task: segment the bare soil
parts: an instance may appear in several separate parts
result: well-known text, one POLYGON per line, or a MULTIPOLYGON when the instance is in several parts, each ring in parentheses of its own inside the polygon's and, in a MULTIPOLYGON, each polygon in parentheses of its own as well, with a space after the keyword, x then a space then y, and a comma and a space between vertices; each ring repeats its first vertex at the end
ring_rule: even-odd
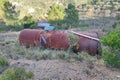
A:
POLYGON ((81 62, 80 61, 76 61, 70 62, 62 60, 44 60, 36 61, 23 59, 21 60, 10 60, 10 65, 13 66, 15 65, 25 67, 27 69, 32 71, 35 75, 33 79, 34 80, 120 80, 120 70, 108 68, 108 67, 92 64, 92 66, 95 66, 91 69, 89 66, 90 66, 90 63, 85 61, 81 62))

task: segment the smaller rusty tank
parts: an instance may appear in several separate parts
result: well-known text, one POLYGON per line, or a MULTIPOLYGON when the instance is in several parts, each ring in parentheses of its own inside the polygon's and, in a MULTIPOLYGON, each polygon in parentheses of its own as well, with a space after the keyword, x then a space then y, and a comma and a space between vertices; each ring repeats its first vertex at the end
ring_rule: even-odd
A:
POLYGON ((81 52, 84 51, 90 54, 90 55, 95 55, 95 54, 101 55, 101 44, 100 41, 99 42, 98 35, 96 33, 88 33, 88 32, 78 32, 78 34, 74 34, 79 36, 79 38, 76 43, 77 43, 77 45, 75 45, 72 47, 72 49, 74 52, 81 52), (89 37, 81 36, 81 35, 79 35, 79 34, 82 34, 88 36, 89 37), (96 38, 94 39, 94 38, 96 38), (95 39, 97 39, 95 40, 95 39), (93 39, 92 38, 93 38, 93 39))

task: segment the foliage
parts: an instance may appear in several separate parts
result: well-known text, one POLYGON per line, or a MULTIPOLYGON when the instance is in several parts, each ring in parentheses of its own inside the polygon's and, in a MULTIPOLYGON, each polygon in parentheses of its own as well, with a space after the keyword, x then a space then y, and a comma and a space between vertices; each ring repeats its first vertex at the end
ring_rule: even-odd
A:
POLYGON ((119 51, 116 50, 115 52, 115 49, 113 53, 108 50, 103 50, 103 57, 106 64, 112 67, 120 68, 120 55, 119 51))
POLYGON ((3 18, 4 10, 3 12, 4 4, 9 0, 0 0, 0 19, 3 18))
POLYGON ((107 33, 107 35, 102 38, 102 42, 105 46, 109 46, 109 48, 114 49, 119 49, 120 47, 120 29, 118 28, 119 29, 111 30, 111 31, 107 33))
POLYGON ((48 19, 50 22, 52 24, 58 28, 56 29, 66 29, 76 27, 80 26, 79 25, 79 15, 78 17, 79 13, 78 15, 78 10, 75 9, 75 5, 74 5, 70 3, 69 5, 68 3, 68 6, 65 10, 66 13, 64 15, 64 7, 63 6, 59 5, 53 4, 51 8, 50 6, 51 10, 50 12, 49 10, 48 19), (61 8, 58 8, 58 5, 60 7, 61 6, 61 8))
POLYGON ((25 68, 19 67, 18 68, 10 69, 5 70, 1 76, 0 75, 0 80, 9 80, 7 79, 12 80, 27 80, 31 79, 34 75, 31 71, 27 72, 26 72, 25 68))
POLYGON ((5 57, 1 56, 0 57, 0 73, 4 71, 8 66, 8 64, 9 64, 7 59, 5 57))
POLYGON ((53 4, 54 5, 50 6, 50 9, 48 13, 48 20, 63 20, 64 16, 65 16, 64 11, 64 6, 61 4, 53 4))
POLYGON ((73 34, 69 34, 69 36, 68 36, 71 44, 70 47, 77 46, 79 46, 77 43, 79 39, 79 37, 73 34))
POLYGON ((70 5, 69 3, 67 9, 66 7, 66 11, 65 22, 66 22, 68 27, 72 28, 73 27, 78 27, 79 25, 79 19, 78 14, 78 10, 75 9, 75 5, 74 5, 70 3, 70 5))
POLYGON ((6 0, 3 4, 3 2, 0 3, 4 5, 2 6, 0 6, 2 11, 5 13, 1 15, 4 16, 2 18, 4 22, 4 24, 8 25, 10 30, 12 29, 15 30, 20 30, 24 28, 34 28, 38 27, 36 26, 34 21, 32 17, 33 16, 26 15, 28 16, 26 16, 22 19, 21 20, 19 19, 20 11, 16 9, 16 7, 14 4, 13 6, 11 2, 10 4, 10 2, 6 0))
POLYGON ((15 26, 19 24, 15 24, 18 22, 19 13, 20 12, 15 10, 16 7, 12 5, 9 1, 8 1, 4 3, 4 9, 3 7, 4 15, 3 14, 4 18, 3 17, 4 22, 8 25, 12 25, 15 26))
POLYGON ((21 25, 25 26, 23 27, 26 28, 36 28, 37 24, 36 26, 32 16, 28 15, 30 16, 25 16, 24 18, 20 20, 21 25))
POLYGON ((62 25, 65 14, 64 13, 64 6, 60 3, 58 4, 53 4, 50 6, 50 10, 48 12, 48 17, 47 18, 50 23, 58 29, 62 28, 61 25, 62 25))
POLYGON ((108 49, 103 50, 103 57, 106 63, 107 64, 113 67, 115 67, 120 68, 120 28, 113 30, 107 33, 107 35, 101 38, 101 42, 104 43, 102 44, 108 47, 108 49))
POLYGON ((8 60, 4 57, 0 56, 0 66, 7 66, 8 64, 8 60))
POLYGON ((89 24, 80 24, 81 27, 89 27, 89 24))
POLYGON ((9 30, 9 26, 5 25, 5 23, 4 22, 0 22, 0 32, 8 31, 9 30))

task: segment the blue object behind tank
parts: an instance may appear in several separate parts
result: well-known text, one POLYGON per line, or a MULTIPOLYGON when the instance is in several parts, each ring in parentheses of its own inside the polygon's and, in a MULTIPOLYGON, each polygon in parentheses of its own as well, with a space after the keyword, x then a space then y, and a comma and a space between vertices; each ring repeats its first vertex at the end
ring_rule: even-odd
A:
POLYGON ((55 27, 53 26, 45 26, 44 31, 45 34, 46 32, 46 30, 54 30, 55 27))

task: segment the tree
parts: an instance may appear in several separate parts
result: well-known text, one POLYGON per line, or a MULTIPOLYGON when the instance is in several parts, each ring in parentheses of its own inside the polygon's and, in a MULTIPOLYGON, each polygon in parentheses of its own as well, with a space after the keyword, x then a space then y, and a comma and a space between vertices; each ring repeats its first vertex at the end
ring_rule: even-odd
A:
POLYGON ((12 25, 13 26, 17 25, 17 24, 19 13, 20 12, 15 10, 16 7, 12 5, 9 1, 6 1, 4 4, 3 8, 4 14, 3 16, 5 17, 3 18, 4 22, 8 25, 12 25))
POLYGON ((4 3, 8 1, 9 0, 0 0, 0 19, 4 18, 3 17, 4 11, 3 12, 4 4, 4 3))
POLYGON ((68 27, 78 27, 79 23, 79 18, 78 9, 77 11, 74 5, 70 3, 69 5, 68 3, 68 8, 66 10, 65 22, 67 23, 68 27))
POLYGON ((48 20, 63 20, 64 16, 65 16, 64 11, 64 6, 61 4, 53 4, 54 5, 50 6, 50 9, 48 13, 48 20))
POLYGON ((34 21, 33 17, 30 15, 26 16, 24 16, 24 18, 18 21, 22 24, 20 25, 23 25, 24 28, 36 28, 37 26, 34 21))
POLYGON ((65 15, 64 11, 65 9, 63 5, 61 4, 52 4, 54 5, 50 6, 50 9, 48 13, 48 17, 47 18, 50 23, 58 29, 58 28, 61 29, 62 27, 63 20, 65 15))

